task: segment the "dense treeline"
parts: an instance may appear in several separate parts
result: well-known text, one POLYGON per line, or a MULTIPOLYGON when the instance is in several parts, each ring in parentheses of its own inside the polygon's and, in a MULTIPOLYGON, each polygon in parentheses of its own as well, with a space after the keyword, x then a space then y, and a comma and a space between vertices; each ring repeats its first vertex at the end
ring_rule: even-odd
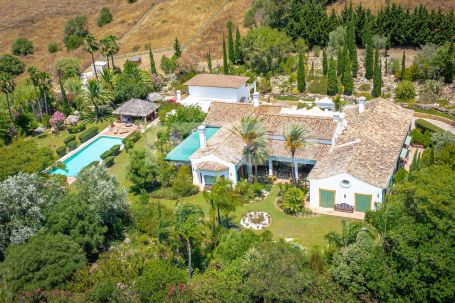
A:
POLYGON ((455 16, 453 11, 445 12, 438 10, 429 10, 423 6, 419 6, 412 10, 404 8, 394 3, 389 3, 373 15, 372 10, 359 6, 354 8, 347 4, 338 16, 334 11, 327 13, 325 9, 326 1, 302 0, 257 0, 245 17, 245 24, 250 27, 264 25, 283 30, 293 39, 302 38, 311 46, 326 46, 329 40, 329 33, 336 29, 338 25, 346 24, 349 19, 354 21, 357 45, 362 46, 362 34, 365 22, 371 22, 373 34, 390 37, 391 46, 419 46, 429 43, 440 44, 454 40, 455 30, 455 16))

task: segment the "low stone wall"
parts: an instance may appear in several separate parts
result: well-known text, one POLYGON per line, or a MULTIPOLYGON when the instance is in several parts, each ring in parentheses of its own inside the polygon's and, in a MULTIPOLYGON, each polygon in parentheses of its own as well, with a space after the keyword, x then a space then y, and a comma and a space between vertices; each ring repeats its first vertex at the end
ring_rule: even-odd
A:
POLYGON ((447 124, 453 126, 455 126, 455 121, 453 120, 436 115, 427 113, 415 112, 414 111, 414 116, 420 118, 425 118, 439 121, 447 124))

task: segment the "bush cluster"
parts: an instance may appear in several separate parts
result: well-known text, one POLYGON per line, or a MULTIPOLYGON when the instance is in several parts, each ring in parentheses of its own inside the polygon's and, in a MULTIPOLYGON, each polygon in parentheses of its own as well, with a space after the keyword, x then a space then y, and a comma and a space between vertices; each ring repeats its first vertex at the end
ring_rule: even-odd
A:
POLYGON ((431 141, 431 135, 429 131, 427 130, 423 131, 419 128, 418 128, 411 130, 411 138, 412 136, 411 143, 414 144, 421 145, 425 147, 427 147, 430 145, 431 141))
POLYGON ((415 126, 423 131, 436 132, 440 132, 444 131, 444 130, 437 126, 425 120, 421 119, 417 119, 415 122, 415 126))
POLYGON ((71 140, 73 141, 70 141, 66 144, 69 149, 69 150, 73 150, 77 148, 77 144, 76 140, 71 140))
POLYGON ((120 145, 114 145, 108 150, 101 154, 100 158, 104 160, 107 159, 109 157, 113 157, 117 156, 120 152, 120 145))
POLYGON ((56 53, 58 50, 58 46, 56 42, 52 42, 48 44, 48 52, 51 53, 56 53))
POLYGON ((12 46, 12 50, 13 54, 25 56, 34 53, 34 48, 33 44, 30 40, 26 38, 21 37, 17 39, 16 39, 12 46))
POLYGON ((74 126, 69 126, 68 129, 67 127, 68 133, 72 134, 80 132, 86 129, 86 125, 82 123, 74 126))
POLYGON ((300 214, 305 212, 305 207, 304 203, 307 190, 298 188, 299 187, 294 187, 289 184, 280 184, 280 190, 278 196, 278 202, 281 208, 285 213, 290 214, 300 214))
POLYGON ((64 139, 65 146, 66 144, 67 146, 70 141, 74 141, 76 138, 76 136, 74 135, 70 135, 68 136, 64 139))
POLYGON ((133 147, 136 142, 140 139, 141 135, 139 131, 135 131, 122 140, 122 144, 123 143, 126 150, 127 151, 133 147))
POLYGON ((104 26, 104 25, 112 22, 113 18, 113 17, 110 11, 107 7, 103 7, 101 10, 97 20, 97 25, 100 27, 104 26))
POLYGON ((57 155, 61 157, 65 155, 66 153, 66 151, 67 147, 65 146, 61 146, 57 148, 56 151, 57 155))
POLYGON ((86 130, 78 136, 81 143, 85 142, 87 141, 93 137, 98 134, 98 127, 92 127, 86 130))
POLYGON ((107 167, 111 167, 114 163, 114 156, 110 156, 104 159, 104 165, 107 167))

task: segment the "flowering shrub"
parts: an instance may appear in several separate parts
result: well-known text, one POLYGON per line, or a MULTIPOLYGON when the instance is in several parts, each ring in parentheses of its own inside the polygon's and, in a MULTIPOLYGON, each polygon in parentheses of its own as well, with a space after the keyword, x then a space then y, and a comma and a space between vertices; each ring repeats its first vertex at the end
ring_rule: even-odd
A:
POLYGON ((49 121, 50 125, 57 130, 60 130, 63 125, 65 118, 64 114, 58 111, 56 111, 52 116, 49 121))

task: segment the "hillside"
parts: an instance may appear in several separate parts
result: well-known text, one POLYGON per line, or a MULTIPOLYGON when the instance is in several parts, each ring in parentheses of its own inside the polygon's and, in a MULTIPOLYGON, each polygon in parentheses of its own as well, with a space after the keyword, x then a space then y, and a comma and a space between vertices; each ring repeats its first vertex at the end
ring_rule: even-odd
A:
POLYGON ((451 9, 455 9, 455 1, 437 0, 339 0, 334 3, 328 6, 329 10, 335 9, 337 12, 341 11, 345 4, 351 2, 354 7, 360 4, 365 7, 373 10, 374 11, 378 10, 388 2, 394 2, 399 4, 404 7, 413 8, 421 4, 425 6, 430 9, 436 9, 440 8, 445 11, 447 11, 451 9))

